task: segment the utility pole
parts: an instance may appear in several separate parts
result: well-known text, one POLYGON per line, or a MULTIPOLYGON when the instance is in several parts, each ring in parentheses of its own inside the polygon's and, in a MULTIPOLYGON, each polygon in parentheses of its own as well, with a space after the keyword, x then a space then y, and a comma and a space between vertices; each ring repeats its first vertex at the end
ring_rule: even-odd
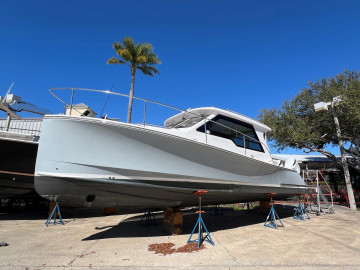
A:
POLYGON ((334 119, 336 129, 336 133, 338 138, 339 146, 341 155, 341 159, 344 173, 346 186, 348 195, 350 208, 353 210, 356 210, 356 205, 353 190, 351 181, 350 176, 347 159, 346 157, 346 153, 344 149, 343 143, 341 135, 341 131, 339 122, 337 114, 334 107, 334 101, 332 101, 331 104, 331 109, 334 119))

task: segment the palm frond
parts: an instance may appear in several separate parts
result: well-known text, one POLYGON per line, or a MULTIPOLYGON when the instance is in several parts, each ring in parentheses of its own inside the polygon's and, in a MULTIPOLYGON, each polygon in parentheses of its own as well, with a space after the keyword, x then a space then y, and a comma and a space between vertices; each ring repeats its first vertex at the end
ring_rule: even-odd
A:
POLYGON ((139 55, 138 54, 137 59, 138 64, 146 63, 147 61, 147 57, 143 55, 139 55))
POLYGON ((126 62, 117 58, 113 57, 109 59, 108 58, 107 64, 126 64, 126 62))
POLYGON ((132 38, 128 36, 126 36, 126 37, 122 39, 122 43, 125 45, 123 46, 127 48, 134 47, 135 47, 135 44, 132 38))
POLYGON ((144 44, 138 44, 139 46, 138 55, 147 55, 152 52, 153 49, 151 44, 147 43, 142 43, 144 44))
POLYGON ((124 49, 123 48, 122 44, 118 43, 119 42, 114 42, 113 45, 113 47, 116 53, 118 50, 124 49))
POLYGON ((129 50, 124 48, 124 49, 119 50, 117 53, 119 55, 126 61, 129 62, 133 61, 134 57, 133 56, 129 50))
POLYGON ((137 47, 134 42, 132 38, 128 36, 126 37, 122 40, 122 41, 124 45, 124 49, 126 49, 128 50, 130 55, 132 55, 133 60, 136 57, 137 53, 137 47))
POLYGON ((153 78, 154 74, 145 67, 143 66, 138 66, 137 69, 141 71, 144 75, 152 76, 153 78))
POLYGON ((156 74, 160 75, 159 71, 155 68, 151 66, 141 65, 136 67, 138 68, 136 69, 139 69, 142 73, 146 75, 153 76, 156 74))
POLYGON ((161 75, 159 71, 154 67, 153 66, 150 66, 146 68, 152 72, 152 73, 156 74, 161 75))
POLYGON ((147 59, 146 63, 150 65, 161 64, 161 61, 159 60, 157 55, 153 53, 152 53, 148 55, 147 54, 147 59))

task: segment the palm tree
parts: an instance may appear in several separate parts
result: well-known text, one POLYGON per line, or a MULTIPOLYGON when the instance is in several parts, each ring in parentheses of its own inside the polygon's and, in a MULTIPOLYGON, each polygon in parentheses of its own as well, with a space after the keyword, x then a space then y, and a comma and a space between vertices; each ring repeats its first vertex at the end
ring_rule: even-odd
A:
POLYGON ((131 37, 125 37, 122 41, 123 44, 116 42, 113 43, 113 47, 117 55, 121 56, 121 60, 115 57, 108 59, 107 64, 126 64, 130 67, 131 73, 131 85, 129 101, 127 119, 127 123, 131 123, 132 103, 133 105, 134 88, 136 71, 139 70, 146 75, 153 76, 156 74, 160 74, 158 70, 153 66, 156 64, 160 64, 161 62, 158 57, 153 51, 152 45, 148 43, 141 43, 135 44, 131 37))

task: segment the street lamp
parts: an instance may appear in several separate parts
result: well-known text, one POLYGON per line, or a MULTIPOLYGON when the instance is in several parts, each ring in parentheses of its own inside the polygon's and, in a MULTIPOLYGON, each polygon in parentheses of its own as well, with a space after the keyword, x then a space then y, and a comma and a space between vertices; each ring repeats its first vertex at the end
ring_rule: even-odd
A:
POLYGON ((342 101, 341 96, 338 96, 333 98, 334 99, 330 102, 321 102, 314 104, 314 107, 316 112, 325 111, 329 110, 329 106, 334 118, 334 120, 339 146, 341 155, 341 159, 343 167, 345 177, 345 181, 349 200, 349 204, 351 209, 356 210, 356 205, 354 195, 350 178, 350 175, 347 161, 346 157, 346 153, 343 145, 343 141, 341 137, 341 131, 339 122, 337 114, 334 107, 340 103, 342 101))

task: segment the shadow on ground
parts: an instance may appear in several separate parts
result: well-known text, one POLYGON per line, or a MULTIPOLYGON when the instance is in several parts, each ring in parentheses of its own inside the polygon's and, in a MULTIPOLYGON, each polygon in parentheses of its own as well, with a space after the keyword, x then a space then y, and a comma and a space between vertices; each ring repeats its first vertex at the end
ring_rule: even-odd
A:
MULTIPOLYGON (((49 215, 48 208, 27 209, 20 211, 15 211, 4 207, 0 209, 0 221, 3 220, 42 220, 46 221, 49 215)), ((64 219, 87 218, 104 216, 104 209, 84 208, 78 208, 60 207, 61 214, 64 219)), ((126 214, 122 212, 118 214, 126 214)))
POLYGON ((0 221, 3 220, 36 220, 47 219, 47 211, 49 210, 43 209, 39 209, 33 210, 35 209, 28 210, 16 211, 10 210, 6 208, 1 208, 0 211, 0 221))
MULTIPOLYGON (((82 241, 115 238, 138 237, 169 236, 170 235, 163 230, 163 212, 159 212, 154 215, 158 224, 156 225, 151 225, 144 227, 139 224, 143 214, 140 214, 124 220, 115 226, 95 227, 99 232, 82 239, 82 241)), ((258 208, 249 211, 247 210, 234 210, 231 208, 222 208, 223 215, 214 216, 209 214, 211 208, 205 208, 205 214, 203 214, 203 219, 208 230, 212 232, 257 224, 265 222, 267 215, 260 213, 258 208)), ((188 210, 183 210, 183 234, 190 234, 199 216, 195 214, 196 208, 188 210)), ((292 206, 276 205, 276 211, 281 219, 293 216, 295 208, 292 206)))

